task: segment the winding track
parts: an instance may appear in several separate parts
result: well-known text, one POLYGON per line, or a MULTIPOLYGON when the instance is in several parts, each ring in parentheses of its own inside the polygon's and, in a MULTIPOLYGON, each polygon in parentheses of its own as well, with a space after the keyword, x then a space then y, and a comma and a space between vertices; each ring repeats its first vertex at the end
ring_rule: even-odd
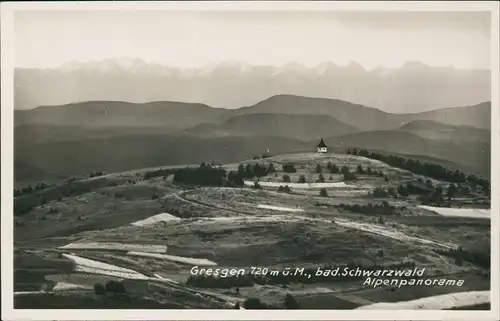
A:
MULTIPOLYGON (((387 237, 398 241, 405 242, 419 243, 420 244, 429 246, 430 245, 448 249, 456 247, 454 244, 448 243, 442 243, 431 240, 409 235, 397 230, 392 230, 386 226, 369 223, 361 223, 350 220, 342 219, 331 220, 331 222, 347 228, 359 230, 368 233, 387 237)), ((253 213, 232 209, 189 199, 182 195, 185 191, 183 192, 168 194, 173 196, 177 199, 196 206, 202 206, 208 208, 222 210, 241 215, 256 215, 253 213)))

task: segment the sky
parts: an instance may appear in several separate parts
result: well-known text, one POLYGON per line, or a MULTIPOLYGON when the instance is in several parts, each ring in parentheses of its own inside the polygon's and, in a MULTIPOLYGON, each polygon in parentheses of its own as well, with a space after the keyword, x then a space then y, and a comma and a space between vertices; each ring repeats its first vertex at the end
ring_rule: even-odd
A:
POLYGON ((238 12, 110 11, 24 11, 15 13, 15 29, 16 67, 53 68, 68 62, 83 62, 120 57, 131 57, 181 68, 197 67, 227 61, 241 61, 258 65, 281 65, 291 62, 298 62, 311 67, 327 61, 342 65, 355 61, 368 70, 379 66, 396 68, 408 61, 419 61, 430 66, 449 66, 468 69, 477 68, 490 69, 490 17, 488 12, 285 12, 242 11, 238 12))

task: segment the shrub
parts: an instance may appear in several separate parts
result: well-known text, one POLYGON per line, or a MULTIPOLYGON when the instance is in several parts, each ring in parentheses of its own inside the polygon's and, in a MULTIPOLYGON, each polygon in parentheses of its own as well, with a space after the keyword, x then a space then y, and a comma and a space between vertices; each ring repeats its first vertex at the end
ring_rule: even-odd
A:
POLYGON ((117 281, 112 280, 107 282, 105 287, 106 291, 107 291, 114 294, 125 294, 126 292, 125 288, 123 284, 117 281))
POLYGON ((238 172, 234 171, 230 171, 227 178, 229 185, 234 186, 242 186, 244 185, 244 181, 242 176, 238 170, 238 172))
POLYGON ((317 180, 317 182, 323 183, 324 181, 325 183, 325 180, 322 174, 320 174, 317 180))
POLYGON ((95 294, 100 295, 105 295, 106 293, 106 288, 103 284, 99 283, 96 283, 94 286, 94 290, 95 294))
POLYGON ((297 300, 290 294, 288 294, 285 296, 284 303, 285 309, 299 309, 299 304, 297 300))
POLYGON ((339 173, 340 171, 338 167, 334 164, 333 163, 329 169, 329 172, 333 174, 339 173))
POLYGON ((390 187, 387 191, 388 195, 390 195, 392 197, 397 198, 398 196, 398 195, 395 188, 394 187, 390 187))
POLYGON ((274 173, 276 171, 274 167, 273 163, 270 163, 267 168, 267 173, 274 173))
POLYGON ((319 195, 323 197, 327 197, 328 195, 327 190, 324 188, 323 187, 320 191, 319 195))
POLYGON ((356 169, 356 172, 359 174, 364 174, 365 172, 362 166, 360 165, 358 165, 356 169))
POLYGON ((296 173, 297 171, 294 165, 290 163, 286 164, 284 164, 283 167, 283 171, 289 173, 296 173))
POLYGON ((283 176, 283 181, 286 182, 291 182, 290 176, 286 174, 284 175, 283 176))
POLYGON ((304 175, 300 175, 298 181, 298 183, 306 183, 306 179, 304 175))
POLYGON ((352 173, 348 171, 346 172, 344 172, 343 175, 344 181, 353 181, 357 179, 357 177, 352 173))
POLYGON ((403 185, 400 185, 397 190, 397 191, 401 196, 405 197, 409 196, 409 192, 408 188, 403 185))
POLYGON ((291 192, 291 188, 290 190, 289 186, 285 185, 286 186, 279 186, 277 190, 279 192, 289 193, 291 192))
POLYGON ((378 187, 376 187, 373 191, 372 193, 373 197, 380 198, 388 197, 388 192, 382 188, 378 187))
POLYGON ((268 307, 268 306, 260 301, 260 299, 256 298, 249 298, 245 300, 243 305, 245 309, 267 309, 268 307))
POLYGON ((255 180, 253 187, 255 189, 261 189, 261 185, 256 181, 255 180))
MULTIPOLYGON (((199 168, 194 168, 188 167, 180 169, 175 172, 173 179, 174 183, 179 183, 189 185, 214 186, 223 186, 226 179, 226 172, 224 169, 216 167, 215 168, 208 164, 202 163, 199 168)), ((265 166, 263 169, 265 176, 265 166)))

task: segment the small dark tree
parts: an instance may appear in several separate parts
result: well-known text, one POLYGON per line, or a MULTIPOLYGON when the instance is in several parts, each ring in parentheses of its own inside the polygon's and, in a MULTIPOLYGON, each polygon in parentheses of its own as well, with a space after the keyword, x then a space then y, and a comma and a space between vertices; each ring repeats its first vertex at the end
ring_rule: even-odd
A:
POLYGON ((408 188, 403 185, 400 185, 398 188, 397 192, 402 196, 405 197, 409 196, 409 193, 408 188))
POLYGON ((245 166, 243 164, 239 164, 237 172, 238 172, 239 176, 243 177, 247 177, 245 175, 246 172, 245 171, 245 166))
POLYGON ((330 173, 335 174, 340 172, 339 168, 334 164, 333 163, 330 169, 329 168, 330 173))
POLYGON ((451 198, 455 197, 456 194, 458 189, 456 185, 454 184, 450 184, 447 190, 447 195, 448 199, 452 199, 451 198))
POLYGON ((298 183, 306 183, 306 179, 304 175, 300 175, 298 181, 298 183))
POLYGON ((327 190, 324 188, 323 187, 320 191, 319 195, 323 197, 327 197, 328 195, 327 190))
POLYGON ((259 181, 255 181, 253 187, 255 189, 261 189, 261 185, 257 182, 259 181))
POLYGON ((94 286, 94 290, 95 294, 100 295, 105 295, 106 293, 106 288, 103 284, 99 283, 96 283, 94 286))
POLYGON ((356 169, 356 172, 359 174, 364 174, 365 172, 362 166, 359 164, 356 169))
POLYGON ((323 183, 324 181, 325 183, 325 180, 322 174, 320 174, 317 180, 317 182, 323 183))
POLYGON ((288 294, 285 296, 284 303, 285 309, 299 309, 299 304, 297 300, 290 294, 288 294))
POLYGON ((285 174, 284 176, 283 174, 283 181, 289 183, 287 182, 291 182, 291 180, 289 175, 285 174))
POLYGON ((354 173, 352 173, 348 171, 346 172, 344 172, 343 175, 344 181, 353 181, 357 179, 354 173))
POLYGON ((230 185, 239 186, 243 186, 244 184, 243 178, 240 174, 240 172, 230 171, 228 174, 228 178, 227 178, 230 185))
POLYGON ((267 307, 265 304, 260 301, 260 299, 256 298, 250 298, 246 299, 243 305, 245 309, 266 309, 267 307))
POLYGON ((117 281, 112 280, 107 282, 105 287, 107 291, 116 295, 117 294, 125 294, 126 292, 125 288, 123 284, 117 281))
POLYGON ((340 171, 342 173, 346 173, 350 171, 348 166, 344 165, 343 165, 340 171))
POLYGON ((322 171, 321 165, 319 164, 317 164, 316 167, 316 173, 321 173, 322 171))
POLYGON ((373 191, 372 193, 373 197, 378 198, 388 197, 388 195, 387 191, 382 188, 378 187, 376 187, 373 191))
POLYGON ((270 173, 274 173, 276 171, 274 167, 273 163, 270 163, 267 168, 267 172, 268 174, 270 173))
POLYGON ((240 305, 239 302, 237 302, 234 307, 234 309, 240 309, 240 305))
POLYGON ((394 187, 390 187, 387 191, 388 193, 391 197, 396 198, 398 197, 398 195, 395 188, 394 187))
POLYGON ((297 172, 297 171, 294 165, 290 163, 286 164, 284 164, 283 167, 283 171, 289 173, 293 173, 297 172))

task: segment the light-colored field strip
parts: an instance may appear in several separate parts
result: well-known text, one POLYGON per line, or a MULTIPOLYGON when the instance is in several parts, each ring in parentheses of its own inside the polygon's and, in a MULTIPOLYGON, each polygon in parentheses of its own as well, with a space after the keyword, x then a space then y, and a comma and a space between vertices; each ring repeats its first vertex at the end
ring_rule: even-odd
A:
POLYGON ((491 219, 491 210, 489 209, 462 208, 452 208, 436 207, 423 205, 419 205, 418 207, 438 214, 444 216, 467 217, 474 218, 478 218, 491 219))
POLYGON ((75 243, 71 243, 61 247, 59 247, 60 249, 79 250, 109 250, 132 251, 148 252, 157 253, 167 253, 167 246, 165 245, 134 244, 115 243, 107 242, 77 242, 75 243))
POLYGON ((130 269, 123 268, 113 265, 80 257, 70 254, 63 254, 63 256, 69 259, 75 263, 76 267, 75 272, 89 273, 94 274, 108 275, 117 277, 121 278, 132 279, 141 279, 145 280, 150 278, 140 273, 130 269))
POLYGON ((44 291, 17 291, 19 292, 14 292, 14 296, 23 295, 30 295, 37 294, 39 295, 47 293, 44 291))
POLYGON ((304 210, 299 208, 291 208, 276 206, 271 205, 259 204, 257 207, 257 208, 274 210, 278 211, 293 212, 304 212, 304 210))
POLYGON ((301 221, 315 221, 325 223, 332 223, 333 221, 329 220, 313 218, 304 216, 296 215, 268 215, 264 216, 252 215, 241 215, 243 216, 223 217, 218 217, 202 218, 192 223, 193 224, 204 224, 213 222, 214 223, 248 223, 271 222, 285 222, 285 223, 301 221))
POLYGON ((59 291, 70 290, 81 289, 85 289, 86 287, 81 285, 63 282, 59 282, 53 287, 52 291, 59 291))
POLYGON ((217 266, 217 263, 214 262, 206 259, 202 259, 185 257, 170 255, 152 253, 148 253, 131 251, 127 253, 127 255, 145 257, 150 257, 154 258, 167 260, 175 262, 183 263, 192 265, 207 266, 217 266))
MULTIPOLYGON (((273 182, 268 182, 260 181, 259 184, 264 187, 272 187, 277 188, 280 186, 287 186, 291 188, 298 189, 308 189, 329 188, 344 188, 353 187, 355 186, 348 185, 343 182, 321 183, 295 183, 273 182)), ((255 182, 253 181, 244 181, 244 186, 253 186, 255 182)))
POLYGON ((372 224, 368 223, 362 223, 344 220, 335 220, 335 223, 338 225, 363 231, 387 237, 401 241, 405 241, 419 243, 429 245, 433 245, 446 248, 454 248, 453 244, 447 244, 441 243, 434 241, 416 237, 407 235, 399 231, 391 230, 387 229, 385 226, 372 224))
POLYGON ((470 292, 464 292, 447 294, 428 297, 407 301, 391 303, 377 303, 360 307, 356 309, 386 310, 392 310, 396 309, 401 310, 413 310, 417 309, 438 310, 448 309, 479 304, 490 303, 490 291, 472 291, 470 292))
POLYGON ((150 217, 146 219, 138 221, 131 223, 131 225, 136 226, 144 226, 158 224, 156 223, 162 222, 173 223, 181 221, 181 219, 180 218, 175 216, 168 213, 162 213, 150 217))

